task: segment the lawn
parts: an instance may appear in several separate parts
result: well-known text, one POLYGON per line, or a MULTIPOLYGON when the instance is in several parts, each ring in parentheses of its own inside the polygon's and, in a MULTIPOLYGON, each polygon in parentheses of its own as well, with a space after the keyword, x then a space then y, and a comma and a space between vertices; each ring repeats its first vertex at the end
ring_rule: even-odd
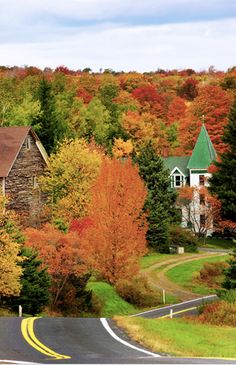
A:
POLYGON ((169 354, 186 357, 213 357, 236 358, 236 328, 224 327, 220 327, 196 323, 182 318, 168 319, 147 319, 135 317, 123 318, 120 317, 115 319, 118 325, 124 329, 130 336, 132 338, 153 351, 165 354, 169 354))
POLYGON ((219 238, 212 237, 214 238, 208 237, 207 236, 205 243, 204 243, 203 239, 199 241, 199 246, 203 247, 221 249, 227 249, 231 250, 234 248, 236 248, 236 244, 232 241, 234 240, 219 238))
POLYGON ((104 317, 112 317, 115 315, 127 315, 137 313, 138 311, 134 306, 128 303, 120 297, 112 286, 104 282, 89 282, 87 286, 87 289, 89 289, 93 291, 98 297, 102 302, 103 306, 101 316, 104 317))
POLYGON ((141 269, 146 269, 155 264, 172 258, 172 257, 176 257, 176 255, 166 254, 162 254, 154 252, 152 252, 147 255, 141 258, 140 263, 141 269))
POLYGON ((203 285, 198 284, 194 282, 194 274, 200 271, 203 266, 204 262, 218 262, 227 260, 229 258, 228 254, 223 256, 217 256, 208 258, 204 258, 197 260, 181 264, 167 271, 166 274, 169 280, 183 287, 196 293, 204 295, 214 293, 214 289, 211 289, 203 285))

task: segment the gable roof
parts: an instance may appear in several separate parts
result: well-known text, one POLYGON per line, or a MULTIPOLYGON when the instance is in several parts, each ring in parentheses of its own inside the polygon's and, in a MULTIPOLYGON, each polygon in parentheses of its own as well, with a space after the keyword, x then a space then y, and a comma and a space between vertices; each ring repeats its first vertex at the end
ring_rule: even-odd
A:
POLYGON ((11 127, 1 127, 0 130, 0 177, 7 177, 18 155, 27 135, 30 133, 34 139, 39 150, 46 164, 48 163, 48 157, 46 152, 44 148, 36 135, 30 126, 13 126, 11 127))
POLYGON ((188 164, 187 168, 190 169, 207 169, 211 165, 212 161, 216 159, 217 155, 213 145, 211 141, 207 131, 205 125, 203 124, 199 135, 193 151, 188 164))
POLYGON ((177 167, 181 172, 183 175, 188 176, 189 174, 187 167, 190 157, 191 156, 184 156, 178 157, 180 156, 174 157, 176 156, 172 156, 164 159, 164 164, 167 169, 171 172, 177 167))

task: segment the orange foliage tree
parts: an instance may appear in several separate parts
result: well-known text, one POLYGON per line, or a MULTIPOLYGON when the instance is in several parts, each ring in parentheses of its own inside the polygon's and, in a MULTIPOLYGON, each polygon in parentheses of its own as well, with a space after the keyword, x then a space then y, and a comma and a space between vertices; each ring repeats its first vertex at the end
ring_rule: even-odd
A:
POLYGON ((92 224, 88 229, 84 230, 80 237, 81 243, 86 253, 84 258, 87 263, 93 270, 98 271, 107 282, 114 284, 120 279, 124 279, 132 277, 138 272, 138 266, 139 258, 146 253, 146 242, 145 238, 146 230, 146 223, 142 211, 146 195, 146 190, 143 182, 139 176, 137 167, 133 166, 130 160, 123 161, 106 159, 103 162, 100 175, 97 179, 92 190, 93 198, 89 214, 92 224))
POLYGON ((84 251, 79 241, 79 235, 75 232, 72 231, 67 233, 63 233, 50 224, 46 224, 43 228, 39 230, 32 228, 26 229, 25 233, 27 238, 25 245, 30 247, 36 250, 43 262, 43 264, 47 269, 48 273, 52 276, 52 285, 51 289, 53 297, 53 304, 56 305, 61 294, 71 275, 79 276, 86 273, 87 269, 81 258, 81 257, 85 255, 84 251))

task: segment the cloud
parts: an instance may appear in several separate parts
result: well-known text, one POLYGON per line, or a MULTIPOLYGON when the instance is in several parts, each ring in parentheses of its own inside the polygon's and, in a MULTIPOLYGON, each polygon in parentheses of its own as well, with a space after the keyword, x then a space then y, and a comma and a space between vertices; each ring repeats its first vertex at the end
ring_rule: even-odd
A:
POLYGON ((2 43, 1 48, 0 64, 15 65, 35 65, 42 68, 48 66, 53 68, 63 64, 74 69, 82 69, 90 66, 95 72, 102 68, 110 68, 127 71, 131 70, 144 71, 156 70, 158 68, 170 69, 177 68, 207 69, 212 64, 218 69, 226 69, 232 66, 236 58, 236 50, 233 46, 236 42, 236 18, 223 20, 161 25, 150 25, 130 26, 125 24, 105 23, 80 28, 72 27, 63 32, 60 27, 53 27, 53 34, 50 34, 50 27, 45 29, 44 35, 34 41, 20 41, 8 43, 2 43))

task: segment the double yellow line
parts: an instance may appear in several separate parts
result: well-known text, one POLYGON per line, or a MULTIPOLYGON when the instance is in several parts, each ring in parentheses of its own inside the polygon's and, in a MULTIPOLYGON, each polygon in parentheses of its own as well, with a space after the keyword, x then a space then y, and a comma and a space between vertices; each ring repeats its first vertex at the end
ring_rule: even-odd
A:
POLYGON ((22 320, 21 325, 21 331, 24 338, 28 343, 31 346, 38 351, 48 356, 58 360, 62 360, 72 358, 69 356, 63 355, 55 352, 40 342, 36 337, 34 333, 34 323, 37 318, 35 317, 30 317, 32 318, 27 318, 22 320))
MULTIPOLYGON (((193 310, 197 309, 197 307, 190 307, 192 308, 188 308, 183 310, 177 311, 172 313, 172 316, 174 316, 174 315, 183 313, 193 310)), ((156 318, 158 319, 167 318, 171 316, 170 312, 169 314, 158 317, 156 318)))

